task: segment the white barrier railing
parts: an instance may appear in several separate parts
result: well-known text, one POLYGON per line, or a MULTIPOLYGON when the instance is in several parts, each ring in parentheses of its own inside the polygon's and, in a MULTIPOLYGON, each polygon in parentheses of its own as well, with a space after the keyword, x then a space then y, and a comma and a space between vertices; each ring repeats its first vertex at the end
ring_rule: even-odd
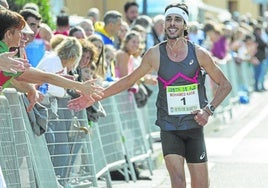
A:
MULTIPOLYGON (((97 187, 104 182, 107 187, 112 187, 111 177, 108 171, 119 170, 125 177, 127 183, 131 177, 135 182, 137 178, 133 168, 133 163, 142 161, 146 163, 151 174, 153 169, 151 156, 153 139, 152 138, 152 133, 159 132, 159 128, 154 125, 156 118, 156 108, 155 103, 157 95, 158 86, 151 86, 153 93, 145 107, 138 109, 135 104, 133 94, 126 91, 114 96, 101 101, 107 115, 92 126, 88 126, 88 120, 84 110, 78 113, 75 113, 67 109, 66 105, 69 98, 65 98, 57 99, 58 103, 58 113, 59 117, 50 118, 49 123, 49 130, 45 135, 37 136, 33 133, 21 96, 13 89, 7 89, 3 91, 4 96, 0 96, 0 164, 6 181, 7 187, 58 187, 60 182, 61 186, 78 187, 97 187), (75 116, 80 126, 78 129, 73 129, 72 125, 75 116), (104 178, 105 182, 99 181, 104 178)), ((220 115, 226 112, 231 113, 232 106, 239 102, 239 92, 242 88, 246 88, 250 91, 252 87, 252 67, 245 63, 240 65, 231 61, 224 64, 219 65, 231 82, 233 87, 232 93, 230 94, 216 111, 216 115, 220 115)), ((207 77, 206 86, 209 102, 213 95, 213 90, 210 84, 209 76, 207 77)))
MULTIPOLYGON (((8 126, 13 127, 11 128, 9 134, 12 134, 14 141, 15 151, 11 151, 12 153, 16 153, 16 158, 11 164, 15 164, 15 169, 19 174, 19 178, 9 179, 7 182, 7 187, 47 187, 57 187, 57 182, 49 156, 49 155, 44 137, 40 137, 36 136, 33 132, 22 100, 22 96, 13 89, 7 89, 3 91, 3 92, 8 101, 8 107, 10 110, 10 114, 9 119, 12 123, 8 126), (14 182, 19 182, 17 183, 14 186, 14 182)), ((5 171, 10 169, 4 167, 1 168, 6 176, 5 171)), ((8 157, 9 152, 4 152, 3 155, 8 157)), ((1 148, 5 147, 4 143, 1 142, 1 148)))

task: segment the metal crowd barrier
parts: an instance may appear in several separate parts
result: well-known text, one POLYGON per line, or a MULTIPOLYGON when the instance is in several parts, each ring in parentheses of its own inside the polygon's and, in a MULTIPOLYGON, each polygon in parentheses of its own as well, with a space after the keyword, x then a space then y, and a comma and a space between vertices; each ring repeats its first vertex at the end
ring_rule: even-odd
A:
MULTIPOLYGON (((226 114, 231 118, 232 118, 232 111, 233 105, 239 104, 241 103, 240 98, 242 93, 247 93, 248 97, 251 97, 249 96, 253 89, 253 69, 252 65, 248 62, 243 62, 240 64, 236 63, 234 59, 231 58, 230 60, 226 61, 225 60, 221 61, 218 65, 230 81, 232 85, 232 90, 231 92, 220 105, 216 110, 215 115, 216 116, 222 116, 223 121, 228 118, 226 114)), ((207 81, 206 85, 208 97, 210 101, 214 95, 213 92, 213 88, 211 84, 212 81, 210 79, 208 75, 207 77, 207 81)))
POLYGON ((148 140, 145 139, 145 129, 143 121, 138 113, 133 94, 126 91, 118 94, 112 97, 106 99, 102 101, 102 104, 107 113, 107 117, 99 119, 98 124, 99 129, 106 159, 110 170, 117 170, 123 174, 127 183, 129 180, 129 174, 134 182, 137 180, 133 165, 134 162, 146 161, 149 169, 152 175, 151 148, 150 150, 148 140))
POLYGON ((8 101, 5 96, 0 96, 0 166, 1 166, 7 187, 20 187, 21 184, 20 179, 19 171, 18 156, 16 150, 15 140, 13 126, 11 119, 11 114, 9 105, 8 101))
MULTIPOLYGON (((14 170, 17 172, 13 179, 7 178, 7 187, 37 187, 41 188, 52 187, 57 187, 57 182, 49 156, 46 144, 44 137, 39 137, 34 134, 31 127, 26 110, 23 103, 21 95, 17 93, 15 89, 5 89, 3 92, 9 103, 10 115, 11 124, 8 125, 12 127, 8 132, 14 139, 14 144, 12 140, 11 146, 15 146, 11 152, 17 154, 10 158, 14 160, 9 161, 9 165, 14 165, 14 170)), ((5 172, 7 168, 1 164, 2 169, 4 172, 4 176, 7 177, 5 172)), ((4 153, 4 156, 8 157, 11 153, 4 153)), ((1 149, 5 145, 1 143, 1 149)))
POLYGON ((58 109, 57 110, 58 117, 49 119, 49 125, 52 130, 46 133, 48 145, 50 149, 50 154, 56 175, 60 184, 65 187, 98 187, 98 178, 103 177, 105 178, 107 187, 111 187, 111 181, 109 173, 104 155, 98 130, 96 126, 90 127, 88 123, 87 115, 85 110, 75 113, 67 108, 67 103, 70 99, 70 97, 64 98, 57 98, 58 109))
MULTIPOLYGON (((147 167, 152 175, 152 169, 151 152, 152 152, 149 146, 148 140, 146 140, 145 133, 145 126, 143 120, 139 116, 133 93, 125 91, 118 94, 114 96, 115 98, 116 106, 118 109, 121 122, 120 126, 122 130, 122 134, 124 141, 123 143, 126 151, 127 162, 131 164, 135 162, 146 161, 147 163, 147 167)), ((130 165, 130 169, 132 178, 135 182, 137 178, 135 174, 134 169, 132 165, 130 165)))
POLYGON ((116 102, 114 97, 110 97, 103 100, 102 101, 102 105, 106 112, 106 117, 104 118, 100 118, 96 126, 98 126, 99 127, 100 135, 104 152, 107 163, 107 166, 111 172, 116 170, 120 172, 124 175, 126 182, 130 181, 129 180, 129 175, 128 171, 129 167, 129 163, 126 163, 126 153, 125 149, 123 145, 123 141, 122 130, 120 129, 121 125, 121 123, 119 115, 120 112, 118 111, 116 102))
POLYGON ((97 186, 97 178, 105 178, 106 186, 107 188, 112 187, 111 179, 108 166, 107 167, 107 162, 105 156, 102 142, 98 124, 93 124, 91 128, 91 135, 90 133, 91 139, 91 146, 94 156, 93 154, 93 159, 96 173, 95 186, 97 186))
MULTIPOLYGON (((127 183, 131 178, 135 182, 137 178, 134 169, 133 163, 145 163, 151 174, 153 169, 151 155, 153 151, 152 147, 154 134, 159 138, 159 127, 155 126, 156 114, 156 108, 155 104, 158 91, 158 86, 149 86, 153 91, 152 96, 148 98, 148 103, 142 108, 137 108, 133 94, 126 91, 101 101, 107 115, 103 118, 99 118, 98 122, 90 126, 86 114, 85 110, 75 113, 67 108, 67 101, 71 98, 50 98, 58 105, 57 114, 53 113, 56 110, 47 105, 50 114, 49 119, 48 130, 44 135, 38 136, 34 134, 25 108, 22 99, 22 94, 17 93, 15 89, 5 89, 0 97, 0 163, 6 183, 8 188, 39 187, 39 188, 56 187, 112 187, 110 172, 116 170, 123 174, 127 183)), ((224 116, 227 112, 232 117, 232 107, 239 103, 240 91, 244 89, 251 91, 253 74, 251 65, 245 63, 237 64, 232 60, 218 65, 231 81, 233 89, 231 93, 220 106, 216 112, 216 116, 224 116)), ((210 102, 213 96, 213 90, 209 76, 207 76, 206 83, 207 94, 210 102)))
MULTIPOLYGON (((16 91, 14 90, 4 90, 3 92, 5 96, 8 100, 11 113, 11 118, 13 126, 13 133, 15 141, 15 152, 17 153, 17 157, 16 161, 19 165, 18 168, 20 181, 21 185, 36 186, 36 184, 34 180, 34 175, 33 164, 30 159, 30 155, 29 142, 27 144, 27 133, 25 127, 25 121, 24 121, 22 112, 23 108, 19 101, 19 97, 16 91)), ((20 187, 20 184, 17 186, 20 187)))
POLYGON ((143 120, 141 121, 145 123, 144 127, 146 131, 146 136, 149 142, 151 150, 153 151, 152 144, 154 141, 155 140, 159 140, 160 138, 160 129, 159 127, 155 125, 156 117, 156 100, 158 92, 158 86, 146 85, 153 91, 151 95, 148 99, 147 103, 143 108, 139 108, 138 111, 142 114, 141 116, 143 120))

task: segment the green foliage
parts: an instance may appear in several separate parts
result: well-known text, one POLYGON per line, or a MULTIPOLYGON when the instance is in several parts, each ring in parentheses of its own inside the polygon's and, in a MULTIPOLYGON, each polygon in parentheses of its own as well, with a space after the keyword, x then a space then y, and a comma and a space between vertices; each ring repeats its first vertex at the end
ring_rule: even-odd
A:
POLYGON ((50 2, 50 0, 7 0, 7 1, 9 4, 11 10, 18 12, 21 10, 26 3, 34 3, 38 5, 39 9, 39 13, 41 14, 42 18, 42 22, 43 22, 47 24, 53 29, 55 28, 55 23, 54 25, 53 21, 50 8, 51 7, 50 2))

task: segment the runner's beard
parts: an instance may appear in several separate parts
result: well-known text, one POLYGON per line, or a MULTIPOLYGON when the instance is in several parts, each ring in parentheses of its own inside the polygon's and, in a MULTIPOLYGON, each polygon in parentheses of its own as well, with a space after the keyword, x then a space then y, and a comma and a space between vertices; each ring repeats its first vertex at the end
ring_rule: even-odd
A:
POLYGON ((167 30, 166 28, 165 31, 167 39, 177 39, 184 36, 184 29, 181 34, 180 31, 178 34, 173 36, 174 35, 170 36, 167 30))

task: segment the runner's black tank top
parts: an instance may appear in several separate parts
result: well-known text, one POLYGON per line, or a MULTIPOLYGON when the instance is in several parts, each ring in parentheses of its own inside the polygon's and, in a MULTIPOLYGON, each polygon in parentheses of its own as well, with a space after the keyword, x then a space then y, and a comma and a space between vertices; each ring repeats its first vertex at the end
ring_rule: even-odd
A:
POLYGON ((199 65, 195 50, 194 44, 189 41, 187 42, 188 46, 188 53, 185 59, 179 62, 175 62, 170 59, 167 54, 166 47, 167 43, 166 41, 159 44, 160 58, 160 64, 158 72, 158 83, 159 91, 156 103, 157 109, 157 117, 156 124, 163 130, 169 131, 176 130, 186 130, 196 128, 203 128, 199 125, 198 125, 194 119, 194 115, 190 114, 180 115, 168 115, 167 96, 165 86, 171 86, 186 85, 196 83, 198 84, 199 103, 201 108, 205 107, 208 103, 205 89, 205 76, 204 72, 199 65), (180 75, 185 75, 183 76, 177 76, 180 75))

